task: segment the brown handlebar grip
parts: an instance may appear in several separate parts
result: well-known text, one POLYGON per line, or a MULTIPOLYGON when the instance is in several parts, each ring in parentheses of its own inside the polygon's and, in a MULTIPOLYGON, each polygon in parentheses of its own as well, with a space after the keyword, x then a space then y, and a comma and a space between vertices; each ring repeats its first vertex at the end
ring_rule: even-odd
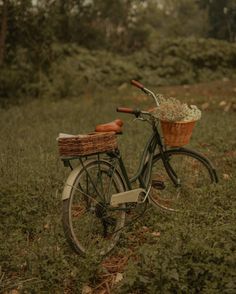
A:
POLYGON ((118 107, 117 110, 117 112, 120 112, 133 114, 135 111, 134 109, 123 107, 118 107))
POLYGON ((144 87, 141 83, 135 80, 131 80, 131 84, 138 88, 143 89, 144 87))

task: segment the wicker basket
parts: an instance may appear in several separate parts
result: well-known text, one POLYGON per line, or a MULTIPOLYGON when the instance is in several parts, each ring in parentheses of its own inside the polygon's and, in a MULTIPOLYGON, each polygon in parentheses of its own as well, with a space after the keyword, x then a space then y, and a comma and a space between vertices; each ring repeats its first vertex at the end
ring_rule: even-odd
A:
POLYGON ((111 151, 115 150, 117 147, 117 140, 116 136, 114 132, 98 132, 96 133, 89 133, 91 134, 73 136, 68 138, 59 138, 58 141, 59 152, 60 156, 64 158, 82 156, 111 151))
POLYGON ((189 143, 192 133, 193 129, 195 125, 196 121, 184 122, 177 122, 161 121, 161 125, 162 131, 164 138, 165 145, 173 147, 178 147, 183 146, 189 143))

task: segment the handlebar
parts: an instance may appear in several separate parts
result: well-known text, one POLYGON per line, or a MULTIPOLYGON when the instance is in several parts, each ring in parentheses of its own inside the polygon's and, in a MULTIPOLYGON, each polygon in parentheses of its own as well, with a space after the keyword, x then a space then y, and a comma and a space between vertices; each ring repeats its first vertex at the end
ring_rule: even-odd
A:
POLYGON ((136 116, 137 117, 138 117, 142 114, 146 115, 150 115, 152 114, 148 111, 142 111, 138 109, 135 109, 123 107, 118 107, 117 110, 117 112, 132 114, 136 116))
POLYGON ((140 89, 146 94, 152 96, 155 101, 155 102, 158 108, 159 104, 158 100, 156 96, 153 92, 146 88, 139 82, 135 80, 131 80, 131 84, 136 87, 140 89))
POLYGON ((146 94, 150 93, 149 92, 149 90, 144 87, 144 85, 139 82, 135 80, 131 80, 131 84, 136 87, 140 89, 146 94))
POLYGON ((135 80, 131 80, 131 84, 134 86, 143 90, 144 88, 144 86, 139 82, 135 80))
MULTIPOLYGON (((143 113, 143 115, 147 115, 152 116, 151 112, 153 111, 149 110, 151 111, 142 111, 138 109, 135 109, 123 107, 118 107, 117 110, 117 112, 127 113, 128 114, 132 114, 136 116, 136 118, 140 118, 141 119, 140 117, 143 113)), ((156 103, 157 107, 159 106, 159 103, 156 96, 153 92, 146 88, 139 82, 135 80, 131 80, 131 84, 136 87, 140 89, 145 93, 153 97, 156 103)))
POLYGON ((137 109, 128 108, 124 107, 118 107, 117 110, 117 112, 127 113, 129 114, 133 114, 137 117, 140 115, 141 111, 137 109))

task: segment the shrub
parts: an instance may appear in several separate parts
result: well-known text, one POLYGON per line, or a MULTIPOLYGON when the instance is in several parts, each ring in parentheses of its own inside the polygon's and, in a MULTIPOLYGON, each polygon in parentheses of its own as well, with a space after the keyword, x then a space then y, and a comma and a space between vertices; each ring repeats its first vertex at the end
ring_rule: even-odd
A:
POLYGON ((26 51, 19 50, 14 62, 6 68, 0 69, 0 97, 9 99, 27 96, 35 97, 45 95, 59 98, 69 96, 75 96, 89 88, 96 89, 102 87, 118 87, 131 79, 140 79, 144 81, 146 85, 156 86, 160 85, 183 84, 206 81, 227 77, 232 78, 236 76, 236 45, 223 41, 207 39, 181 38, 176 39, 169 39, 157 40, 159 42, 129 55, 119 55, 111 52, 99 50, 90 50, 79 47, 75 45, 59 45, 55 44, 50 52, 50 63, 47 68, 39 68, 28 59, 26 51))

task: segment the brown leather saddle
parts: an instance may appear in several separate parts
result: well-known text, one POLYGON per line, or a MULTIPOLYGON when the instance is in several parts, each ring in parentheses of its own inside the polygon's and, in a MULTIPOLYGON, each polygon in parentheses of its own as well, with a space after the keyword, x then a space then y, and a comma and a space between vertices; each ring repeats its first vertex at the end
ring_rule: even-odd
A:
POLYGON ((122 134, 122 130, 123 122, 121 119, 117 119, 113 121, 105 124, 100 124, 96 126, 95 131, 98 132, 115 132, 117 134, 122 134))

